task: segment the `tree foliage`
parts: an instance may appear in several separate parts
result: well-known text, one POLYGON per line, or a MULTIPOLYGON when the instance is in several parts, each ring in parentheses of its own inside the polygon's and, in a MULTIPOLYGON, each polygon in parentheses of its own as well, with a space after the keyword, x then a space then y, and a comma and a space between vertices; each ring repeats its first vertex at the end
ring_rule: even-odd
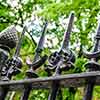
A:
MULTIPOLYGON (((14 24, 21 27, 28 21, 26 20, 30 20, 34 17, 32 16, 36 16, 42 20, 43 20, 47 19, 51 25, 55 24, 53 25, 55 26, 50 29, 49 27, 47 34, 49 34, 50 37, 51 33, 54 37, 58 39, 58 43, 54 46, 49 47, 49 45, 48 44, 43 53, 47 53, 49 55, 52 50, 55 50, 59 48, 60 47, 63 36, 64 30, 66 30, 66 28, 62 27, 62 25, 60 22, 60 18, 62 22, 66 17, 67 19, 70 12, 73 11, 75 12, 75 18, 74 27, 73 31, 71 35, 71 45, 72 45, 71 49, 73 49, 77 55, 76 63, 75 63, 77 67, 73 70, 75 71, 67 72, 68 73, 72 73, 81 72, 85 70, 83 65, 86 61, 87 60, 83 58, 82 53, 82 48, 86 48, 86 49, 90 50, 94 43, 93 41, 94 39, 93 38, 95 34, 97 25, 98 19, 100 16, 100 1, 98 0, 0 0, 0 31, 1 31, 8 26, 12 24, 14 24)), ((37 42, 35 39, 33 44, 32 41, 26 35, 23 41, 21 52, 20 54, 23 60, 24 64, 23 71, 27 71, 25 70, 28 69, 25 63, 26 57, 29 56, 32 58, 33 58, 34 54, 34 50, 36 46, 35 42, 37 42)), ((48 92, 44 90, 44 92, 40 91, 34 91, 31 93, 30 100, 32 99, 37 100, 46 100, 48 95, 48 92)), ((94 95, 94 99, 96 100, 100 99, 99 92, 98 94, 99 88, 100 87, 96 87, 94 95)), ((82 98, 82 96, 79 97, 78 95, 84 94, 82 92, 79 88, 75 96, 75 100, 81 100, 82 98)), ((36 72, 39 72, 41 76, 45 76, 46 73, 44 72, 42 68, 36 72)), ((25 77, 24 72, 22 74, 17 76, 16 79, 20 79, 24 77, 25 77)), ((66 96, 67 93, 68 95, 68 90, 63 90, 64 98, 64 100, 65 100, 66 96)), ((16 100, 20 98, 19 97, 20 93, 19 94, 15 96, 15 98, 16 100)), ((52 38, 48 39, 48 40, 51 44, 53 43, 52 38)), ((34 39, 35 35, 40 36, 34 33, 32 34, 34 39)))

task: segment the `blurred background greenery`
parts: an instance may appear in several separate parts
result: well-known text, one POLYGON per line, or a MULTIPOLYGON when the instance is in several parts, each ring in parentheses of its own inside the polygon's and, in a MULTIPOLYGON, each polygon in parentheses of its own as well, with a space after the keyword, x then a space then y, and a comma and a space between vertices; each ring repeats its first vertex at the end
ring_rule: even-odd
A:
MULTIPOLYGON (((46 34, 45 44, 44 47, 45 47, 43 52, 45 55, 45 53, 49 55, 52 52, 60 48, 64 32, 66 30, 68 21, 68 15, 69 15, 71 11, 75 12, 75 19, 73 29, 73 31, 71 35, 70 47, 75 53, 77 58, 75 64, 77 67, 73 70, 65 73, 79 73, 83 71, 85 71, 84 64, 87 60, 88 59, 83 58, 82 52, 82 48, 89 50, 91 50, 92 47, 94 43, 94 38, 98 21, 100 17, 100 0, 0 0, 0 31, 13 24, 15 24, 19 32, 23 31, 22 30, 23 25, 27 25, 31 22, 32 23, 28 30, 31 35, 31 38, 27 32, 25 36, 26 37, 24 37, 21 50, 20 55, 23 60, 23 69, 22 67, 23 72, 12 79, 17 79, 17 80, 26 78, 25 77, 25 72, 28 68, 25 63, 27 57, 33 58, 35 49, 40 36, 43 25, 44 20, 46 19, 49 21, 48 30, 46 34)), ((66 89, 62 89, 63 100, 82 100, 84 93, 83 91, 84 89, 85 88, 81 88, 73 89, 73 92, 70 92, 70 88, 66 89)), ((30 99, 28 100, 47 100, 48 94, 49 92, 46 90, 33 90, 30 95, 30 99)), ((18 92, 9 93, 7 99, 10 100, 20 100, 21 93, 20 91, 18 92)), ((100 100, 100 94, 99 96, 100 91, 100 87, 98 86, 99 87, 96 86, 94 90, 93 100, 100 100)), ((39 73, 39 76, 45 76, 48 74, 43 70, 43 66, 37 70, 37 73, 39 73)), ((58 100, 60 100, 59 97, 58 100)))

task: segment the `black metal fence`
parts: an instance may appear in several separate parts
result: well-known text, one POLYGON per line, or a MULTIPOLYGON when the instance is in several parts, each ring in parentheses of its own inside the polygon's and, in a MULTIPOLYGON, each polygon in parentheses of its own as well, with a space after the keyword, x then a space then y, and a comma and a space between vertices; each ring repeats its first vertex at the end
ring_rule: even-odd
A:
POLYGON ((70 34, 71 34, 73 24, 74 20, 74 13, 71 13, 69 18, 69 22, 67 30, 64 35, 63 42, 61 48, 57 51, 54 52, 48 56, 47 55, 41 56, 41 53, 43 49, 44 40, 47 26, 48 24, 48 22, 46 21, 40 38, 39 42, 35 51, 35 55, 32 62, 29 63, 27 60, 27 65, 29 66, 29 70, 27 71, 26 72, 26 79, 20 80, 12 80, 12 76, 17 74, 21 72, 20 68, 22 67, 22 61, 20 57, 19 56, 20 49, 21 47, 22 41, 25 31, 27 31, 27 27, 25 26, 24 25, 23 31, 17 44, 17 47, 16 44, 16 40, 17 42, 18 38, 16 34, 17 31, 14 26, 6 29, 0 35, 0 80, 1 78, 0 85, 0 100, 6 100, 7 93, 10 91, 18 91, 20 90, 24 92, 20 98, 22 100, 28 100, 30 93, 32 89, 49 89, 50 91, 50 93, 48 97, 48 100, 57 100, 57 92, 61 89, 59 88, 78 87, 86 86, 85 90, 85 94, 83 98, 83 100, 92 100, 92 96, 93 90, 94 85, 100 85, 100 74, 99 69, 100 71, 100 65, 98 62, 98 61, 100 57, 100 25, 99 25, 97 30, 96 39, 93 52, 91 53, 84 51, 83 50, 83 54, 86 58, 90 59, 89 60, 85 65, 87 72, 80 73, 74 74, 62 75, 62 71, 73 69, 75 68, 75 65, 74 65, 76 57, 72 50, 69 49, 70 34), (48 74, 48 76, 46 77, 39 77, 37 73, 34 71, 38 68, 43 65, 44 63, 45 69, 44 69, 48 74), (10 49, 14 48, 16 46, 16 48, 15 52, 12 58, 10 59, 9 60, 9 55, 10 49), (48 64, 45 64, 45 61, 48 61, 48 64))

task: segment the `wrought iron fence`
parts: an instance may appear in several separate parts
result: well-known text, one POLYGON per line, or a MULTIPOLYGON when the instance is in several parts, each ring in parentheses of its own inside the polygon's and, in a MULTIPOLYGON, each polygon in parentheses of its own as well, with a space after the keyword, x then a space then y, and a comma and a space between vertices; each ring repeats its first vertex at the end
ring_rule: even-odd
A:
POLYGON ((12 58, 10 60, 8 56, 9 56, 10 49, 14 48, 18 39, 17 35, 16 34, 17 30, 13 27, 8 28, 1 33, 0 36, 0 80, 1 78, 0 85, 0 100, 5 100, 8 92, 11 91, 17 91, 22 90, 23 92, 21 98, 20 96, 20 100, 28 100, 30 93, 32 89, 46 89, 50 90, 50 93, 48 97, 48 100, 56 100, 57 94, 60 90, 62 88, 75 87, 79 87, 86 86, 85 94, 83 100, 92 100, 92 94, 94 85, 100 85, 100 65, 98 62, 100 55, 100 23, 98 26, 96 37, 96 39, 93 52, 91 53, 84 51, 83 54, 85 57, 89 59, 89 60, 90 61, 86 62, 85 67, 87 68, 87 72, 80 73, 74 74, 62 75, 62 71, 63 71, 75 68, 75 67, 74 63, 76 58, 75 55, 72 50, 69 49, 70 34, 71 34, 73 24, 74 20, 74 13, 71 13, 69 18, 69 22, 67 30, 64 35, 63 42, 61 47, 59 51, 56 51, 51 54, 52 55, 46 56, 48 55, 41 56, 41 53, 43 49, 44 40, 47 26, 48 22, 46 21, 40 38, 39 42, 35 51, 35 55, 33 60, 34 61, 29 63, 27 60, 27 65, 29 66, 29 70, 27 71, 26 72, 26 78, 22 80, 12 80, 12 76, 17 74, 21 72, 22 62, 21 58, 19 56, 20 49, 21 47, 22 41, 24 34, 28 27, 24 26, 23 31, 17 44, 15 52, 12 58), (46 77, 39 77, 37 73, 34 71, 38 68, 45 63, 45 69, 44 69, 48 74, 48 76, 46 77), (48 61, 48 63, 46 66, 45 61, 48 61))

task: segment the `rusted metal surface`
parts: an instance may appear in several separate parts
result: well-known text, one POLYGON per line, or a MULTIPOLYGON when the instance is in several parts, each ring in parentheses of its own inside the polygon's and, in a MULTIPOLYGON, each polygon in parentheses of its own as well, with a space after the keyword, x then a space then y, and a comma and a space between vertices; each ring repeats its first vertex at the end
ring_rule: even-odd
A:
POLYGON ((88 72, 73 74, 64 75, 49 77, 44 77, 33 79, 15 80, 17 81, 13 80, 7 81, 1 81, 0 83, 0 87, 4 87, 9 89, 9 91, 15 91, 24 90, 27 85, 31 83, 32 83, 32 88, 35 89, 50 89, 51 87, 52 82, 55 80, 57 81, 57 79, 60 83, 60 87, 64 88, 67 87, 81 87, 87 84, 89 78, 92 77, 96 77, 96 85, 100 85, 100 71, 97 71, 93 72, 88 72))

